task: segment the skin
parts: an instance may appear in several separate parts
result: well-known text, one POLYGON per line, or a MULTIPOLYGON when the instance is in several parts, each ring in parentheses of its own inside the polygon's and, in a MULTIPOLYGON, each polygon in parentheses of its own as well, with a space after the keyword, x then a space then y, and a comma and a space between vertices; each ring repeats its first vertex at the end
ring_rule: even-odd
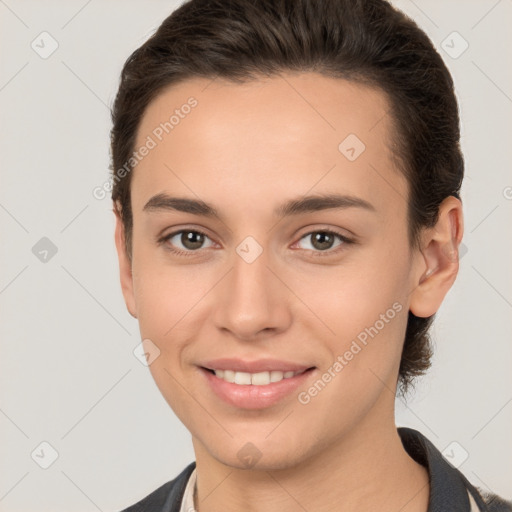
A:
POLYGON ((407 233, 407 181, 397 169, 389 147, 393 132, 387 99, 381 91, 312 73, 301 73, 238 84, 220 80, 194 79, 168 88, 148 106, 139 128, 136 147, 192 95, 199 103, 136 167, 132 175, 133 241, 131 262, 126 253, 123 224, 117 215, 116 237, 122 288, 128 310, 139 322, 142 339, 150 339, 161 351, 149 369, 164 398, 191 433, 198 474, 196 508, 201 511, 330 511, 334 510, 427 511, 429 490, 427 471, 405 453, 394 423, 394 402, 400 357, 409 309, 419 317, 435 314, 458 273, 458 258, 450 257, 450 250, 457 250, 463 231, 461 202, 451 196, 442 203, 437 225, 422 232, 421 251, 410 248, 407 233), (275 358, 316 367, 299 391, 307 390, 350 346, 353 340, 398 301, 403 308, 307 405, 299 403, 296 392, 270 407, 258 410, 238 409, 220 400, 205 383, 196 366, 202 361, 222 357, 246 359, 275 358), (314 193, 353 195, 372 204, 375 212, 360 208, 328 209, 279 219, 272 210, 287 200, 314 193), (159 193, 202 200, 213 205, 220 215, 212 218, 170 210, 144 211, 147 200, 159 193), (168 248, 194 252, 177 236, 159 245, 158 238, 183 229, 198 229, 208 235, 192 256, 174 255, 168 248), (367 148, 354 162, 349 161, 337 148, 348 134, 356 134, 367 148), (264 249, 261 255, 249 265, 235 249, 249 235, 264 249), (329 228, 355 241, 349 245, 334 237, 331 247, 314 245, 313 233, 329 228), (249 469, 236 453, 250 441, 262 457, 249 469))

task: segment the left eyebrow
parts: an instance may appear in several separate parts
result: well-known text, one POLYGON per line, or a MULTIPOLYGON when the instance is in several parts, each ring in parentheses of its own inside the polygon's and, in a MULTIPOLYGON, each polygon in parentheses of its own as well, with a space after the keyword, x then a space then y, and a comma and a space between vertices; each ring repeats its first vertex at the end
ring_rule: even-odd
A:
POLYGON ((278 207, 273 213, 280 218, 305 213, 309 213, 329 209, 336 209, 359 208, 367 210, 372 212, 376 212, 375 207, 367 201, 361 198, 349 195, 329 194, 324 195, 313 195, 291 200, 278 207))
MULTIPOLYGON (((359 208, 372 212, 376 212, 375 207, 367 201, 361 198, 349 195, 328 194, 324 195, 312 195, 290 200, 279 206, 274 211, 274 215, 280 218, 306 213, 310 213, 328 209, 336 209, 359 208)), ((173 197, 162 193, 154 196, 147 202, 143 208, 144 211, 164 211, 173 210, 211 218, 215 217, 220 218, 217 209, 211 205, 201 200, 181 197, 173 197)))

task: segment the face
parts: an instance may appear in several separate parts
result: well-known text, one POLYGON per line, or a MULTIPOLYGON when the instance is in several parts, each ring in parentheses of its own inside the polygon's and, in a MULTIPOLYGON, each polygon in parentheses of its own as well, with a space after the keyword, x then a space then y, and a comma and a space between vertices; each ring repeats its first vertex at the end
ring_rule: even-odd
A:
MULTIPOLYGON (((149 368, 165 399, 192 434, 195 448, 220 462, 235 467, 247 467, 247 460, 258 460, 258 468, 289 468, 358 434, 393 422, 394 393, 412 291, 426 268, 422 255, 410 249, 407 233, 407 182, 394 164, 391 149, 392 130, 387 99, 381 91, 308 72, 241 84, 195 78, 166 90, 148 106, 139 128, 135 148, 148 147, 132 175, 133 253, 131 268, 125 256, 120 256, 123 289, 128 308, 139 320, 141 335, 154 359, 149 368)), ((122 254, 122 231, 118 225, 118 249, 122 254)))

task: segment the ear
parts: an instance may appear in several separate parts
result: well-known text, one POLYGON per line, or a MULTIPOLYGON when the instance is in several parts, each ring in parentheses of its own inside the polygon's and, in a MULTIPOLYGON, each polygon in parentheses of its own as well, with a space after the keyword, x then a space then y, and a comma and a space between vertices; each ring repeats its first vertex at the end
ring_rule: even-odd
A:
POLYGON ((461 201, 453 196, 449 196, 440 204, 438 220, 435 226, 424 231, 422 238, 421 258, 419 260, 416 280, 413 284, 414 288, 411 294, 410 311, 417 317, 428 317, 437 312, 444 298, 456 279, 459 267, 458 249, 463 235, 463 217, 461 201))
POLYGON ((137 318, 136 309, 136 305, 133 287, 133 278, 130 258, 129 258, 127 253, 125 231, 123 222, 121 218, 119 209, 118 209, 115 204, 113 210, 116 218, 115 237, 115 243, 117 251, 119 266, 121 287, 127 309, 134 318, 137 318))

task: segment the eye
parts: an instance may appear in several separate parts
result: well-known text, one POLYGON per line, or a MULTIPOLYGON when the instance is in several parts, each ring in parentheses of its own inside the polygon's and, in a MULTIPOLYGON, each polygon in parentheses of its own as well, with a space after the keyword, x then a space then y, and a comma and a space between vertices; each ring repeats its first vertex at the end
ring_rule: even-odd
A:
POLYGON ((175 253, 188 255, 190 253, 196 252, 201 249, 213 246, 213 243, 206 234, 200 231, 188 229, 189 230, 180 230, 166 235, 159 240, 159 243, 165 243, 168 249, 175 253), (206 240, 210 240, 210 245, 204 246, 206 240))
POLYGON ((308 233, 302 237, 297 244, 300 244, 301 240, 308 242, 301 248, 317 252, 331 254, 343 249, 338 249, 332 250, 332 249, 348 244, 354 243, 352 240, 337 232, 330 230, 322 229, 324 230, 319 230, 308 233), (335 243, 337 239, 339 243, 335 243))

